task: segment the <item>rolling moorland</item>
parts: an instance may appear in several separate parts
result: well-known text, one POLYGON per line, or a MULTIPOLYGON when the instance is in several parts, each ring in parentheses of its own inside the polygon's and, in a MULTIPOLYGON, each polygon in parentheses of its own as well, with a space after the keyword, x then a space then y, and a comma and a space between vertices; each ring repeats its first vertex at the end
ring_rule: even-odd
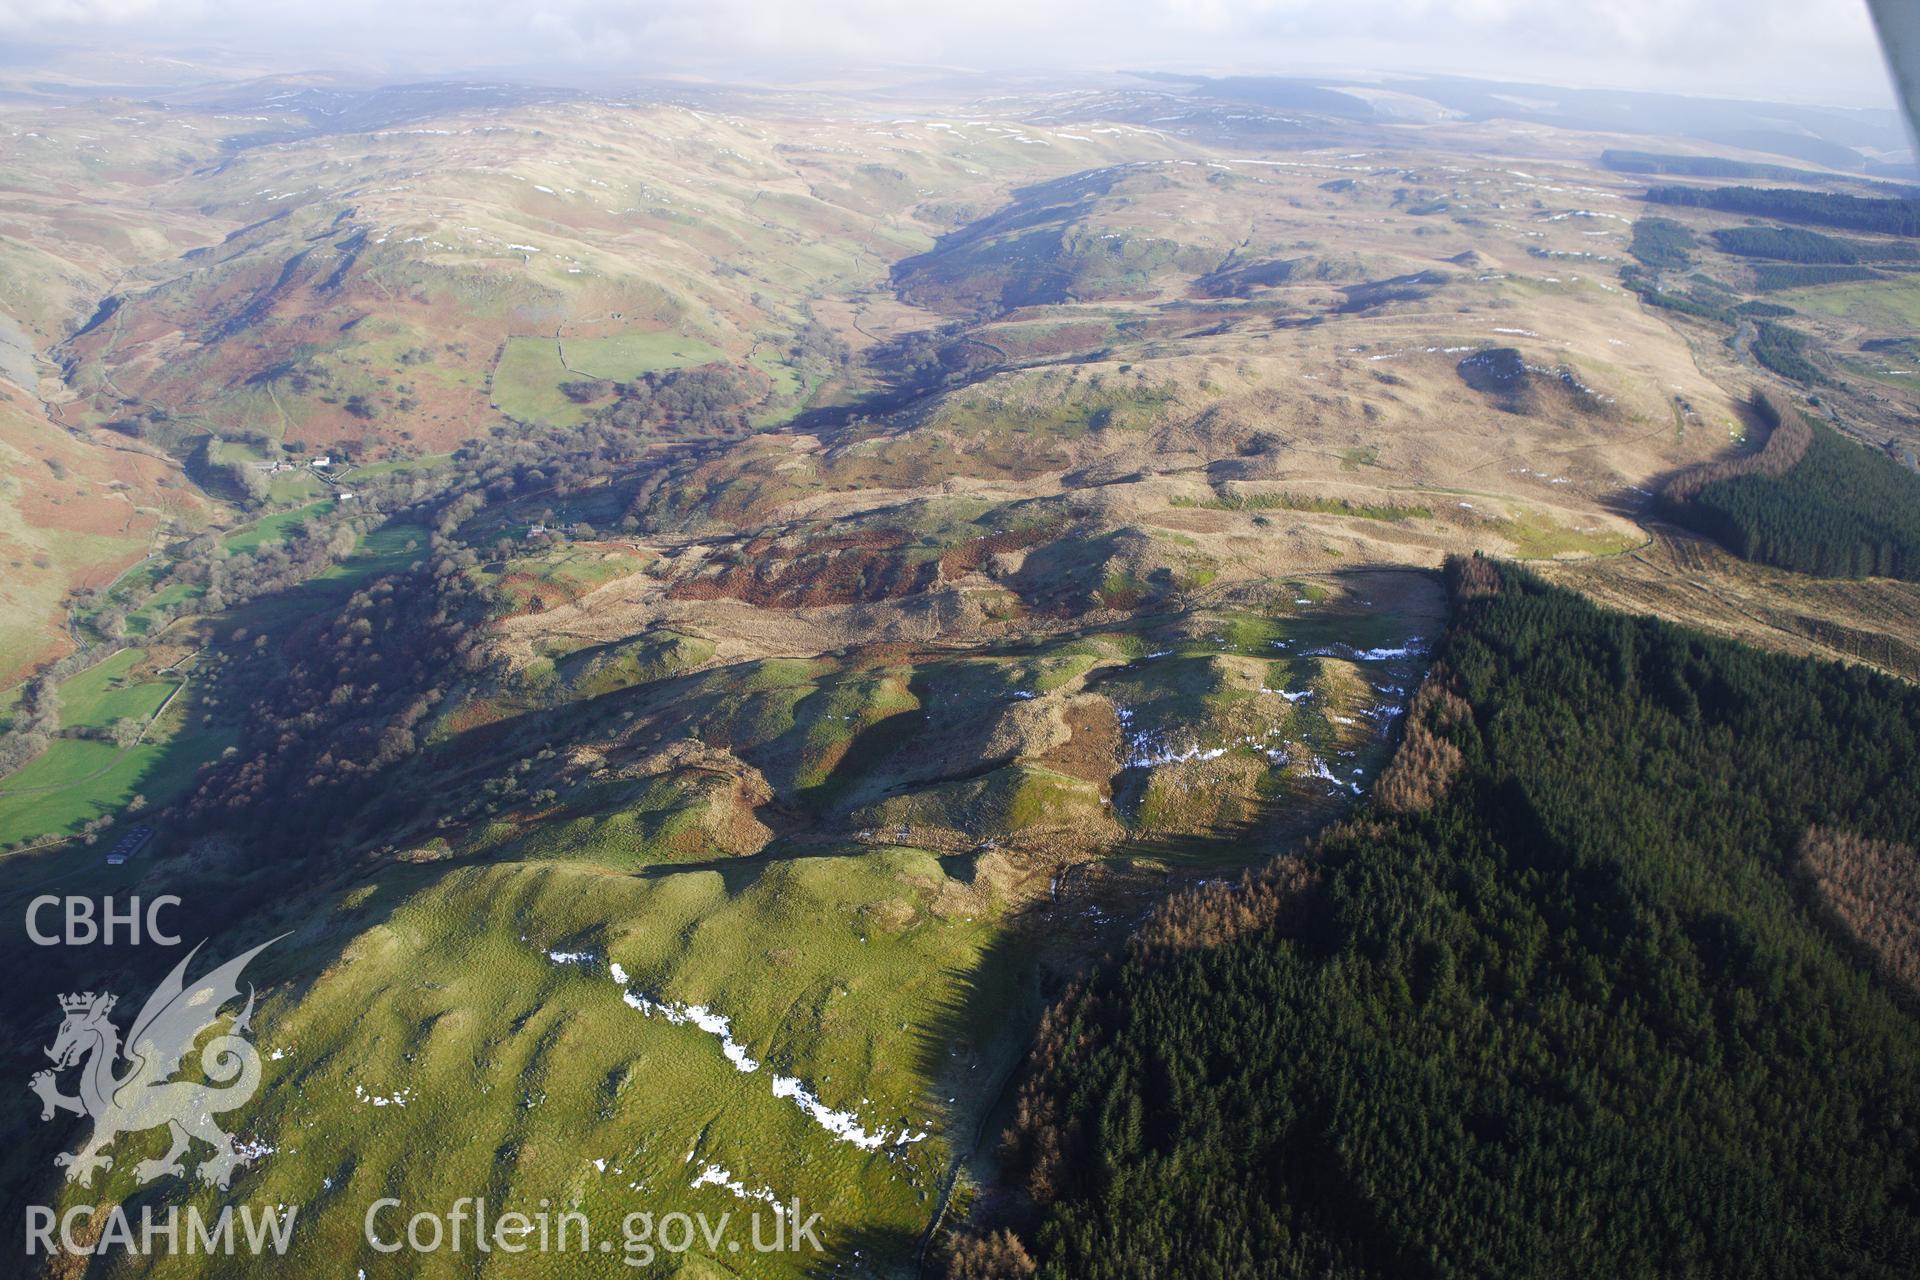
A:
MULTIPOLYGON (((7 1202, 298 1205, 296 1253, 382 1276, 360 1224, 373 1197, 716 1213, 796 1196, 823 1215, 830 1255, 662 1257, 646 1275, 1085 1275, 1202 1257, 1215 1274, 1564 1274, 1601 1258, 1620 1274, 1892 1271, 1915 1246, 1913 745, 1920 611, 1909 503, 1920 436, 1908 196, 1871 166, 1686 133, 1629 133, 1594 100, 1559 122, 1445 93, 1376 110, 1239 82, 921 98, 668 88, 621 99, 482 83, 367 88, 288 77, 0 102, 0 665, 0 825, 8 912, 45 890, 181 895, 182 932, 225 955, 286 933, 256 964, 265 1073, 231 1189, 132 1181, 141 1138, 86 1187, 61 1183, 31 1094, 7 1093, 0 1120, 28 1136, 0 1164, 7 1202), (125 866, 102 855, 133 828, 154 832, 125 866), (1766 1161, 1811 1151, 1791 1186, 1766 1161)), ((150 988, 151 956, 41 951, 10 930, 4 957, 37 978, 4 996, 23 1080, 52 1032, 57 990, 150 988)), ((246 1259, 120 1257, 84 1275, 248 1275, 246 1259)), ((513 1274, 633 1275, 618 1256, 533 1259, 513 1274)), ((491 1274, 472 1256, 409 1258, 408 1275, 491 1274)))

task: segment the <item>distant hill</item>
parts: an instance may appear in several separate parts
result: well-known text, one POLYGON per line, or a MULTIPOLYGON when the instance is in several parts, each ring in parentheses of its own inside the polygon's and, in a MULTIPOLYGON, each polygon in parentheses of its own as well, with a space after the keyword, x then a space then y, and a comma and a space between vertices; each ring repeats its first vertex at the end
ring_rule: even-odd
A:
POLYGON ((1864 188, 1892 196, 1904 195, 1913 191, 1912 186, 1869 179, 1846 173, 1816 171, 1709 155, 1689 155, 1608 149, 1601 152, 1601 163, 1607 168, 1618 172, 1656 175, 1727 179, 1747 179, 1824 186, 1844 185, 1864 188))

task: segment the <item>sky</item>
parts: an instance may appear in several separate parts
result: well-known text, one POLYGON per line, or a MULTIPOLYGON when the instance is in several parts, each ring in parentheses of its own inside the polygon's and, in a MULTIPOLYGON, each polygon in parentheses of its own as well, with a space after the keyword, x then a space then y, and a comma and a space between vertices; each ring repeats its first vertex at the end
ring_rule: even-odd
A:
POLYGON ((82 42, 123 52, 178 52, 210 47, 266 57, 277 66, 447 72, 494 68, 540 73, 552 79, 683 73, 721 78, 806 80, 865 65, 916 65, 999 71, 1155 69, 1267 74, 1301 70, 1445 72, 1584 87, 1612 87, 1850 106, 1887 106, 1893 100, 1863 0, 1268 0, 0 0, 0 47, 11 41, 82 42))

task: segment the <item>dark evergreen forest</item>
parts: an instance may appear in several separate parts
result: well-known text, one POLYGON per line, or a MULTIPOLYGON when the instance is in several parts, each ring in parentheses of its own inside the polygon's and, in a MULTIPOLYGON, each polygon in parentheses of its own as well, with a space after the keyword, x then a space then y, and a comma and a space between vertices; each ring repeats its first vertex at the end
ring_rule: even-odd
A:
POLYGON ((1743 558, 1824 577, 1888 576, 1912 580, 1920 577, 1920 477, 1881 453, 1849 441, 1830 428, 1814 422, 1812 440, 1805 453, 1785 474, 1744 473, 1706 484, 1674 512, 1681 521, 1719 541, 1743 558))
POLYGON ((1911 886, 1920 831, 1920 689, 1861 669, 1790 658, 1601 609, 1516 569, 1477 559, 1449 566, 1456 613, 1410 721, 1397 777, 1361 816, 1330 832, 1307 865, 1221 893, 1212 945, 1141 945, 1066 998, 1048 1019, 1006 1148, 1039 1207, 1023 1233, 1045 1277, 1910 1277, 1920 1256, 1920 1027, 1908 991, 1874 948, 1914 924, 1870 919, 1888 877, 1911 886), (1288 910, 1246 911, 1251 895, 1286 896, 1288 910))
POLYGON ((1780 188, 1734 187, 1712 188, 1665 186, 1651 188, 1644 198, 1653 203, 1707 208, 1719 211, 1864 232, 1906 236, 1920 235, 1920 199, 1866 197, 1780 188))

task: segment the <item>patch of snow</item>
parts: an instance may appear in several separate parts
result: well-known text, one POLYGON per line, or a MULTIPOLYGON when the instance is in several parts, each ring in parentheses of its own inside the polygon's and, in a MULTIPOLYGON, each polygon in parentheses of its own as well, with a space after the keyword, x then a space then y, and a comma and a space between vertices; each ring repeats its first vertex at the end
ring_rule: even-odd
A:
POLYGON ((742 1073, 753 1073, 759 1069, 760 1063, 749 1056, 745 1048, 732 1038, 730 1019, 714 1012, 705 1006, 655 1001, 628 991, 622 994, 627 1003, 649 1017, 657 1010, 673 1025, 691 1024, 720 1040, 724 1056, 742 1073))
POLYGON ((784 1214, 784 1209, 777 1195, 770 1188, 763 1186, 757 1189, 750 1189, 723 1166, 712 1163, 705 1165, 689 1186, 694 1189, 709 1185, 719 1186, 740 1199, 762 1201, 772 1206, 776 1215, 784 1214))
POLYGON ((921 1141, 927 1136, 926 1130, 914 1135, 903 1130, 897 1138, 887 1128, 869 1132, 859 1124, 859 1118, 851 1111, 839 1111, 829 1108, 797 1077, 775 1075, 771 1089, 775 1097, 791 1100, 820 1126, 836 1138, 866 1150, 875 1150, 893 1138, 896 1145, 921 1141))
POLYGON ((1413 637, 1406 646, 1376 648, 1363 651, 1357 651, 1354 655, 1354 659, 1360 661, 1374 661, 1389 660, 1417 656, 1424 652, 1419 637, 1413 637))
MULTIPOLYGON (((868 1132, 854 1112, 829 1109, 805 1083, 796 1077, 775 1074, 772 1079, 772 1096, 791 1100, 834 1137, 872 1151, 891 1140, 895 1146, 922 1141, 928 1136, 927 1131, 913 1133, 903 1128, 898 1134, 884 1128, 868 1132)), ((623 1003, 650 1018, 658 1011, 672 1025, 690 1024, 720 1040, 724 1055, 740 1073, 757 1073, 763 1064, 749 1056, 745 1048, 732 1038, 730 1019, 703 1005, 659 1001, 626 987, 626 971, 616 964, 609 967, 621 986, 623 1003)), ((706 1177, 706 1181, 731 1187, 731 1176, 719 1169, 720 1178, 706 1177)))

